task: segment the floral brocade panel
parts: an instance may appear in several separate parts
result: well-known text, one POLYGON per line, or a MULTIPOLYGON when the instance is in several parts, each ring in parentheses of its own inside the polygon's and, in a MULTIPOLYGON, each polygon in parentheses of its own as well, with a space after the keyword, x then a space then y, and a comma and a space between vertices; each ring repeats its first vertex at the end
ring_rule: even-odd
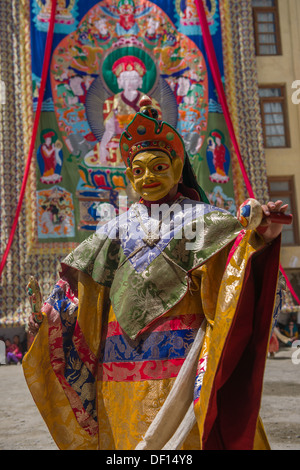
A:
POLYGON ((203 319, 202 314, 187 314, 176 317, 163 317, 154 322, 153 327, 133 341, 122 331, 118 322, 114 322, 108 325, 108 331, 106 336, 103 340, 100 358, 100 368, 98 374, 98 379, 104 382, 109 381, 135 381, 161 379, 176 377, 192 344, 198 329, 203 319))

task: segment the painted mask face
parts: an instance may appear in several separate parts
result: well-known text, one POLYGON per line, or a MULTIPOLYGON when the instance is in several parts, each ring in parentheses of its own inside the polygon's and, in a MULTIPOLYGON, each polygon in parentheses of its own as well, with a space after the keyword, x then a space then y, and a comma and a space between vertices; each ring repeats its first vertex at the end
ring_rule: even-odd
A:
POLYGON ((160 200, 169 194, 172 189, 176 187, 181 175, 183 165, 180 159, 176 158, 172 161, 166 153, 158 150, 148 151, 139 153, 133 160, 131 168, 127 168, 126 173, 135 190, 144 200, 153 201, 160 200))

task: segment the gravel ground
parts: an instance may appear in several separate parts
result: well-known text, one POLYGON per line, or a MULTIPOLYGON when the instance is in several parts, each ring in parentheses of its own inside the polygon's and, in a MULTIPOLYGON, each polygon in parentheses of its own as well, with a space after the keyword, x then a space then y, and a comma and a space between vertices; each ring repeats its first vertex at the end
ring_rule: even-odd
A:
POLYGON ((261 415, 271 446, 272 450, 300 450, 300 349, 290 348, 288 349, 280 349, 273 359, 267 359, 264 382, 264 390, 262 400, 261 415))
MULTIPOLYGON (((277 450, 300 450, 300 351, 293 349, 281 349, 275 357, 267 359, 264 384, 264 391, 262 399, 261 415, 272 449, 277 450), (291 360, 299 351, 298 360, 291 360)), ((57 450, 57 446, 52 439, 44 422, 37 409, 25 382, 22 367, 14 365, 7 366, 0 365, 0 450, 57 450)))

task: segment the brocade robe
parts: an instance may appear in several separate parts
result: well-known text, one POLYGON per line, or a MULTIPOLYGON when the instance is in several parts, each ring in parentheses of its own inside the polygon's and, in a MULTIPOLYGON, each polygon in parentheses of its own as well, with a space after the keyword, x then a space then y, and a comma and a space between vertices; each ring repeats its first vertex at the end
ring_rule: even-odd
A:
POLYGON ((160 449, 261 449, 269 447, 259 415, 264 370, 270 335, 276 312, 276 293, 279 264, 280 237, 267 246, 255 231, 244 231, 236 218, 227 212, 212 206, 182 198, 176 202, 176 210, 153 222, 159 237, 151 244, 148 228, 152 219, 144 205, 136 204, 79 245, 62 263, 61 277, 43 307, 44 320, 31 348, 23 360, 24 373, 31 393, 59 449, 99 449, 103 450, 160 449))

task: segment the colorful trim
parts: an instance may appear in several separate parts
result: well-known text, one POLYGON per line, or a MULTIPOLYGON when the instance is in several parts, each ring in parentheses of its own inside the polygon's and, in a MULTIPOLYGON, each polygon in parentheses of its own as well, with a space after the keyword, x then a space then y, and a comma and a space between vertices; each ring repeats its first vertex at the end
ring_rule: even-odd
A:
POLYGON ((107 332, 103 340, 103 344, 100 359, 98 378, 102 381, 114 381, 118 382, 125 381, 135 381, 160 379, 176 377, 192 344, 198 329, 203 319, 202 315, 192 314, 166 318, 165 316, 154 322, 151 333, 149 331, 144 340, 140 337, 138 341, 131 341, 123 332, 117 320, 109 323, 107 332))
POLYGON ((87 346, 79 326, 76 320, 77 316, 78 302, 67 283, 63 281, 59 281, 54 288, 52 293, 43 306, 43 312, 49 320, 48 338, 49 344, 49 354, 51 366, 65 393, 69 401, 76 418, 81 427, 92 436, 98 433, 98 429, 96 411, 96 377, 97 362, 87 346))
MULTIPOLYGON (((153 331, 157 332, 160 331, 176 330, 189 329, 198 329, 202 321, 203 317, 198 314, 187 314, 185 315, 181 315, 177 317, 167 317, 163 316, 155 321, 153 331)), ((113 321, 109 323, 107 332, 106 337, 110 337, 116 335, 120 335, 124 334, 124 332, 117 321, 113 321)))

